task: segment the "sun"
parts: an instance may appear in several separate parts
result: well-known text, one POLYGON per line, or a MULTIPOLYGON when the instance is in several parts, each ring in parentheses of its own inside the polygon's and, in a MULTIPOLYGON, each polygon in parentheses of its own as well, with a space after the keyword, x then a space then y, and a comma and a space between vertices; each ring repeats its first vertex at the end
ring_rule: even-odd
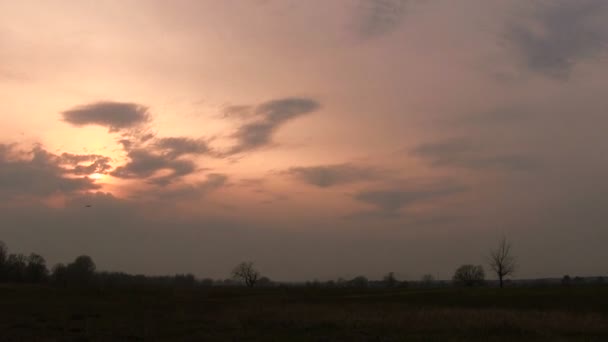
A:
POLYGON ((99 180, 105 177, 104 176, 104 175, 100 173, 94 173, 89 176, 90 178, 95 180, 99 180))

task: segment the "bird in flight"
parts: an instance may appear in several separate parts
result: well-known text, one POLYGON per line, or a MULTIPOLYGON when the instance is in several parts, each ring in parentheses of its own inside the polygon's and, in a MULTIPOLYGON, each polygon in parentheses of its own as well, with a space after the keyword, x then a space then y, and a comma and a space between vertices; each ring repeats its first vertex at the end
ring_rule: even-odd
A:
POLYGON ((89 208, 93 206, 91 204, 87 204, 86 203, 85 207, 89 208))

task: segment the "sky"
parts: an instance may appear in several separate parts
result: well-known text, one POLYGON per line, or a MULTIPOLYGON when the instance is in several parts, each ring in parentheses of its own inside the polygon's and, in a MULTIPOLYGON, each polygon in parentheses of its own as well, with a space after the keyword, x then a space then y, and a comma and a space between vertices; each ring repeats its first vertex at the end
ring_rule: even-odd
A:
POLYGON ((418 280, 424 273, 448 280, 460 264, 488 264, 489 253, 504 235, 511 242, 518 266, 515 278, 607 275, 608 267, 608 180, 608 142, 605 134, 608 123, 608 2, 602 0, 498 1, 472 0, 309 0, 191 1, 187 0, 23 1, 0 0, 0 239, 14 252, 42 254, 50 265, 87 253, 102 270, 150 274, 192 273, 199 277, 226 278, 240 261, 253 261, 263 275, 282 281, 324 280, 364 275, 375 280, 392 271, 401 279, 418 280))

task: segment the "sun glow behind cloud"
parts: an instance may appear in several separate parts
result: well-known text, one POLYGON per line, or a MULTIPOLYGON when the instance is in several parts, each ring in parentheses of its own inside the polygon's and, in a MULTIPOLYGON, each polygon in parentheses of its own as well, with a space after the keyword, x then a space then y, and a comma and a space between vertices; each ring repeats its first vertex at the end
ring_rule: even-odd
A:
POLYGON ((103 179, 105 175, 104 175, 100 173, 94 173, 89 176, 90 178, 95 180, 99 180, 103 179))
MULTIPOLYGON (((528 11, 526 0, 501 3, 463 0, 456 9, 445 2, 359 0, 367 5, 346 7, 344 1, 283 3, 274 1, 236 2, 195 1, 167 2, 27 2, 3 2, 0 14, 0 133, 8 147, 0 155, 0 204, 15 203, 4 198, 48 197, 51 205, 81 211, 82 204, 95 204, 85 215, 97 215, 100 235, 120 228, 107 222, 127 222, 123 228, 149 230, 145 221, 128 222, 121 216, 139 211, 166 217, 170 224, 152 223, 160 232, 175 227, 163 240, 151 236, 141 255, 169 241, 176 246, 192 244, 178 250, 188 261, 204 252, 218 260, 219 277, 233 258, 253 258, 263 266, 275 264, 277 277, 293 275, 278 262, 293 257, 294 269, 309 265, 310 250, 336 233, 338 246, 318 255, 324 265, 338 253, 346 256, 333 267, 360 273, 383 266, 428 272, 438 265, 404 265, 426 257, 425 252, 445 253, 444 266, 451 271, 453 255, 467 256, 482 230, 490 239, 505 232, 530 244, 554 227, 561 226, 563 241, 584 241, 579 227, 600 226, 605 186, 593 179, 607 170, 604 144, 606 69, 596 57, 605 55, 606 25, 604 8, 564 1, 544 2, 524 20, 504 16, 514 10, 528 11), (264 232, 307 231, 312 245, 296 238, 287 254, 264 253, 269 248, 287 249, 264 232), (225 254, 226 247, 255 238, 239 231, 239 221, 261 241, 225 254), (231 233, 227 245, 214 240, 212 230, 231 233), (394 243, 394 255, 377 253, 394 243), (210 222, 209 217, 229 218, 230 223, 210 222), (362 244, 350 239, 360 227, 362 244), (406 234, 417 235, 415 243, 407 244, 406 234), (467 244, 452 243, 453 238, 467 240, 467 244), (593 39, 578 39, 581 31, 593 39), (567 225, 569 214, 578 224, 567 225), (368 247, 376 239, 381 248, 368 247), (548 33, 538 35, 536 25, 548 33), (38 143, 44 151, 32 150, 38 143)), ((124 254, 109 252, 95 239, 86 251, 99 257, 104 266, 113 257, 121 270, 132 249, 127 242, 124 254)), ((66 212, 67 221, 52 228, 70 227, 75 212, 66 212)), ((124 242, 108 233, 108 246, 124 242)), ((29 243, 17 229, 11 239, 29 243)), ((92 234, 75 231, 85 242, 92 234)), ((133 267, 146 271, 143 260, 133 267)), ((16 227, 28 226, 18 217, 16 227)), ((148 269, 160 271, 152 262, 148 269)))

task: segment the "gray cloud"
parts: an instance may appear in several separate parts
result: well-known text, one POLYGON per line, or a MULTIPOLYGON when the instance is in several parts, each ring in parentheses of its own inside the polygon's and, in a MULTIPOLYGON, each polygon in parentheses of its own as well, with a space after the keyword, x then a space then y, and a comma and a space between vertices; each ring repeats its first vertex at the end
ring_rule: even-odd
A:
POLYGON ((406 7, 408 0, 362 0, 360 3, 360 8, 358 22, 358 29, 360 34, 365 38, 372 38, 389 32, 398 27, 405 13, 406 7))
POLYGON ((154 143, 157 149, 167 154, 168 158, 176 158, 180 156, 189 154, 196 155, 206 154, 210 152, 210 149, 206 142, 202 140, 183 137, 168 137, 159 139, 154 143))
POLYGON ((241 120, 250 118, 253 114, 253 106, 243 105, 231 105, 223 108, 222 113, 222 118, 235 119, 239 119, 241 120))
POLYGON ((24 195, 37 196, 48 196, 54 194, 70 194, 100 188, 90 179, 85 177, 75 178, 74 175, 80 174, 77 170, 73 170, 63 167, 62 158, 47 151, 39 145, 26 152, 17 150, 11 145, 0 144, 0 197, 19 197, 24 195))
POLYGON ((206 176, 206 180, 196 183, 192 185, 188 185, 162 192, 162 200, 173 199, 177 199, 181 200, 188 199, 194 199, 203 197, 209 193, 221 188, 227 186, 229 177, 225 174, 211 173, 206 176))
POLYGON ((127 155, 130 160, 124 165, 118 167, 110 174, 116 177, 130 179, 146 179, 148 182, 159 185, 166 185, 179 178, 192 173, 197 170, 195 163, 189 160, 176 159, 154 153, 155 152, 144 149, 134 149, 127 152, 127 155), (160 176, 157 173, 164 170, 169 170, 171 174, 160 176))
POLYGON ((229 154, 233 154, 247 151, 259 148, 271 144, 273 135, 279 127, 288 121, 295 118, 314 111, 320 108, 319 103, 311 99, 303 98, 284 98, 263 103, 257 106, 252 113, 254 120, 243 125, 232 135, 237 140, 237 144, 231 148, 229 154))
POLYGON ((533 169, 538 166, 538 162, 527 156, 515 154, 499 154, 490 152, 479 144, 477 144, 465 139, 447 139, 442 141, 422 144, 417 146, 410 151, 412 155, 423 158, 428 160, 432 166, 439 167, 449 166, 473 169, 494 168, 504 170, 520 171, 533 169))
POLYGON ((130 131, 123 134, 119 142, 127 153, 129 160, 126 164, 118 167, 111 173, 114 177, 129 179, 140 179, 145 180, 149 183, 164 186, 184 176, 191 174, 200 170, 194 161, 187 157, 206 155, 213 155, 210 148, 205 140, 185 137, 168 137, 158 138, 153 134, 145 132, 130 131), (164 171, 168 171, 168 174, 158 175, 164 171))
POLYGON ((62 162, 70 165, 73 167, 72 172, 77 175, 89 175, 95 173, 100 173, 104 174, 111 170, 112 166, 110 165, 111 159, 107 157, 100 155, 93 154, 83 155, 79 155, 67 153, 62 153, 60 157, 62 162), (88 162, 88 165, 81 165, 81 163, 85 163, 88 162))
POLYGON ((342 164, 325 165, 306 167, 293 167, 284 172, 303 182, 312 185, 323 188, 344 184, 376 179, 379 175, 379 171, 372 168, 359 166, 347 163, 342 164))
POLYGON ((366 212, 358 213, 364 216, 385 217, 397 217, 401 215, 401 211, 409 206, 422 201, 430 200, 449 195, 466 191, 469 189, 465 186, 448 182, 425 185, 411 185, 407 187, 398 189, 390 188, 386 188, 366 190, 357 193, 352 197, 358 201, 375 207, 375 210, 371 212, 366 212))
POLYGON ((591 57, 608 47, 608 27, 601 17, 601 13, 606 13, 608 2, 601 0, 588 0, 566 1, 543 1, 535 7, 532 22, 527 24, 519 23, 511 26, 507 35, 508 40, 513 44, 522 55, 527 67, 532 70, 554 76, 562 77, 567 75, 573 66, 582 59, 591 57))
POLYGON ((111 102, 98 102, 90 104, 79 106, 69 110, 62 112, 63 119, 67 122, 75 126, 96 125, 108 127, 110 132, 116 132, 125 129, 134 127, 146 122, 149 120, 148 107, 133 103, 111 102))

